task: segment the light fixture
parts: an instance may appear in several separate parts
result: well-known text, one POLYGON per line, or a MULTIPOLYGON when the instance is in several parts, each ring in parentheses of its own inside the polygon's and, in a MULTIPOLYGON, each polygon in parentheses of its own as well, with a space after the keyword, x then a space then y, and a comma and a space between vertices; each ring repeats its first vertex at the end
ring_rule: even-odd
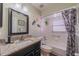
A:
POLYGON ((39 7, 42 8, 44 7, 44 4, 40 4, 39 7))

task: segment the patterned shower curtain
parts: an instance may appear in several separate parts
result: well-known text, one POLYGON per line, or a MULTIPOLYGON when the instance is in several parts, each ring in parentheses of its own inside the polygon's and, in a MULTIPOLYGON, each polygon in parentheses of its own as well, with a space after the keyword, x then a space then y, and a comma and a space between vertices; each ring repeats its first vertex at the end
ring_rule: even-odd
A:
POLYGON ((66 55, 69 56, 75 56, 75 50, 76 52, 75 47, 75 41, 76 37, 75 32, 76 32, 75 28, 76 22, 76 10, 77 9, 74 8, 70 9, 62 11, 62 15, 64 20, 65 25, 68 35, 67 46, 66 55))

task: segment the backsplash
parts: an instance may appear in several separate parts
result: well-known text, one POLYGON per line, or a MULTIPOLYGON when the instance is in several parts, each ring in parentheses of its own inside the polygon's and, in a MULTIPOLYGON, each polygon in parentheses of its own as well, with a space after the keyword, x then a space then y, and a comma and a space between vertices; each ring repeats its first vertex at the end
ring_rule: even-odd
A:
POLYGON ((17 35, 11 36, 11 42, 13 42, 17 40, 24 40, 25 38, 29 38, 33 36, 31 35, 23 34, 25 35, 17 35))

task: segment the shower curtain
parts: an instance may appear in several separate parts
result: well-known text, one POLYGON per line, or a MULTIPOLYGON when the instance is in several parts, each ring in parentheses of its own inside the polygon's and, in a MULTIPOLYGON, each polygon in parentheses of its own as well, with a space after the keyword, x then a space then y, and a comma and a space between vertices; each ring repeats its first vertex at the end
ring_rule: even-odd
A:
POLYGON ((75 43, 76 37, 75 32, 76 32, 75 28, 76 22, 76 8, 72 8, 67 10, 62 11, 62 15, 64 20, 65 25, 68 35, 67 46, 66 55, 69 56, 75 56, 75 50, 76 52, 75 47, 75 43))

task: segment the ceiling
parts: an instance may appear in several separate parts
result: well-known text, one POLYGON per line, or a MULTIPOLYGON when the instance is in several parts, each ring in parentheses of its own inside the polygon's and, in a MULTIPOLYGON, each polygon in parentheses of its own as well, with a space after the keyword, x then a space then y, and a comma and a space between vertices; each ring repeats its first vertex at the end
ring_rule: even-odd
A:
POLYGON ((33 6, 39 10, 42 11, 46 10, 51 8, 54 9, 58 7, 64 7, 62 6, 66 7, 70 6, 68 7, 76 5, 76 3, 32 3, 33 6))
POLYGON ((70 8, 77 5, 77 3, 32 3, 32 7, 33 6, 40 11, 42 16, 46 16, 58 11, 68 8, 70 8))

